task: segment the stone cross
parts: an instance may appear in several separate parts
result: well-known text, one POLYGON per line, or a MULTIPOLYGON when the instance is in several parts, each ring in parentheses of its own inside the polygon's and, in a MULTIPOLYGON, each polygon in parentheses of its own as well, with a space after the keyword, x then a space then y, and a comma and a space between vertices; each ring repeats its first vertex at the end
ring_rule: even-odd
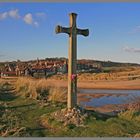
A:
POLYGON ((88 36, 89 34, 89 30, 87 29, 78 29, 76 26, 76 20, 77 14, 75 13, 71 13, 69 14, 70 18, 70 27, 66 28, 67 27, 58 26, 60 25, 56 26, 56 30, 54 31, 58 34, 59 33, 67 33, 69 36, 69 48, 68 65, 68 96, 67 105, 68 109, 70 109, 74 107, 76 107, 77 103, 77 75, 76 71, 77 67, 77 35, 79 35, 88 36))

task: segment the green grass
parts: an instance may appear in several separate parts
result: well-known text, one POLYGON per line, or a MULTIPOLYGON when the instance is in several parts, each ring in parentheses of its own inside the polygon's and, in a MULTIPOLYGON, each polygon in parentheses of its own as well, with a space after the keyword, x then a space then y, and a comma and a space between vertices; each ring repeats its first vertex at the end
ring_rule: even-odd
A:
POLYGON ((131 123, 131 122, 123 120, 116 118, 112 118, 114 119, 109 119, 106 121, 98 120, 94 120, 88 123, 85 128, 81 127, 74 127, 73 129, 67 128, 63 128, 63 130, 53 133, 52 136, 59 136, 76 137, 129 137, 133 136, 137 133, 140 132, 140 128, 139 125, 131 123))
MULTIPOLYGON (((62 137, 99 137, 132 137, 136 134, 140 132, 140 127, 139 123, 133 121, 129 121, 116 116, 117 117, 109 117, 105 119, 104 120, 104 116, 103 116, 99 118, 97 114, 98 113, 94 113, 86 120, 85 125, 85 127, 76 127, 72 125, 70 126, 65 126, 65 127, 60 123, 59 123, 55 120, 48 120, 49 126, 51 126, 56 131, 50 131, 47 136, 62 137), (95 117, 96 115, 96 119, 95 117)), ((46 119, 48 119, 48 117, 50 116, 46 115, 46 119)))
MULTIPOLYGON (((14 101, 8 102, 7 101, 8 107, 6 107, 9 111, 10 109, 12 113, 13 111, 15 115, 19 118, 20 122, 20 127, 24 127, 28 128, 28 129, 30 132, 31 136, 44 136, 43 131, 42 133, 43 129, 42 130, 40 129, 41 127, 39 124, 40 115, 41 117, 44 114, 49 114, 54 111, 62 108, 63 107, 59 104, 56 106, 52 105, 51 107, 50 105, 48 106, 43 107, 39 105, 40 104, 36 101, 31 99, 27 99, 22 97, 18 97, 18 99, 17 97, 14 101)), ((8 117, 7 115, 7 118, 5 118, 6 121, 8 117)))
MULTIPOLYGON (((0 125, 2 125, 3 121, 4 121, 6 125, 9 125, 13 122, 10 122, 10 120, 14 122, 13 117, 17 117, 17 119, 19 127, 24 127, 28 128, 28 132, 29 131, 31 136, 45 136, 43 132, 45 130, 43 129, 42 129, 39 123, 40 116, 41 116, 44 114, 49 114, 54 111, 62 108, 66 105, 60 103, 56 104, 53 103, 49 105, 45 106, 44 107, 39 104, 39 101, 28 98, 26 98, 21 96, 11 95, 13 94, 9 92, 8 95, 10 96, 7 96, 7 92, 1 91, 0 94, 1 99, 0 102, 3 106, 1 106, 0 111, 2 111, 1 109, 9 110, 8 111, 7 115, 5 111, 5 113, 3 116, 3 120, 0 121, 0 125), (15 98, 12 98, 11 100, 11 96, 15 96, 15 98), (6 106, 5 104, 6 102, 6 106), (6 99, 8 100, 5 100, 6 99)), ((0 90, 3 89, 3 85, 2 85, 0 89, 0 90)), ((7 90, 9 90, 9 87, 7 87, 7 90)))
MULTIPOLYGON (((33 137, 45 137, 43 136, 50 137, 103 137, 132 137, 140 132, 139 118, 140 114, 135 112, 131 113, 127 112, 122 113, 118 116, 114 117, 105 116, 94 112, 86 119, 84 127, 77 127, 73 125, 63 126, 63 124, 53 119, 51 119, 50 114, 55 111, 60 109, 66 107, 66 104, 63 103, 51 102, 45 106, 40 105, 39 101, 28 98, 25 98, 21 96, 15 96, 17 97, 10 99, 12 100, 0 100, 1 106, 0 110, 0 114, 2 117, 0 120, 0 126, 5 125, 3 124, 7 125, 12 128, 16 126, 23 127, 27 128, 27 132, 33 137), (40 123, 42 116, 46 117, 46 120, 48 120, 48 125, 45 127, 41 126, 40 123), (3 109, 7 110, 9 111, 4 114, 3 109)), ((0 91, 1 99, 5 97, 2 97, 6 94, 4 91, 0 91)), ((5 87, 9 90, 9 86, 5 85, 5 87)), ((12 96, 6 96, 6 98, 10 98, 12 96)), ((9 94, 14 94, 9 91, 9 94)), ((21 135, 24 136, 26 135, 21 135)))

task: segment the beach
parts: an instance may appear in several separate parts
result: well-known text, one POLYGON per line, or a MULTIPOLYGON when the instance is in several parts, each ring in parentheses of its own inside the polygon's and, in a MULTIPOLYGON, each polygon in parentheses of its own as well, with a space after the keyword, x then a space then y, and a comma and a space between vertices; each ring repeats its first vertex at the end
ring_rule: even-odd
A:
MULTIPOLYGON (((110 81, 108 80, 109 81, 104 80, 100 81, 102 80, 97 81, 99 80, 93 81, 79 81, 78 84, 78 88, 87 89, 113 89, 120 90, 118 89, 125 90, 139 90, 140 88, 140 79, 135 79, 137 80, 123 80, 125 81, 119 80, 121 81, 111 80, 110 81)), ((47 80, 48 84, 57 86, 66 87, 67 87, 67 81, 59 80, 48 80, 50 79, 47 80)))

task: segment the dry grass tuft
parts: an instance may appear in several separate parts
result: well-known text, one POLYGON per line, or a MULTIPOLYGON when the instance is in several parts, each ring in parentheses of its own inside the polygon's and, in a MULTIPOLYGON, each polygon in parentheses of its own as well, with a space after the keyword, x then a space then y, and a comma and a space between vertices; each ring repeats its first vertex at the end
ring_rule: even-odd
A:
POLYGON ((66 97, 67 89, 66 88, 58 87, 54 87, 50 88, 50 93, 49 100, 55 102, 66 102, 66 97))
POLYGON ((132 102, 128 104, 128 110, 133 110, 139 112, 140 112, 140 97, 134 97, 132 100, 132 102))
POLYGON ((40 79, 40 80, 29 78, 21 77, 23 78, 18 78, 18 79, 15 84, 16 90, 18 93, 24 97, 29 97, 33 99, 46 99, 46 97, 49 101, 58 102, 66 102, 66 92, 67 92, 66 88, 58 87, 60 86, 56 87, 53 85, 49 85, 46 79, 40 79))
POLYGON ((118 115, 119 117, 120 118, 125 120, 130 121, 140 122, 140 112, 137 112, 133 110, 128 110, 124 112, 122 112, 118 115))
POLYGON ((136 98, 135 99, 134 97, 133 102, 129 103, 126 111, 120 113, 119 116, 120 118, 125 119, 131 121, 136 121, 140 122, 140 98, 138 97, 136 98))
POLYGON ((37 98, 36 85, 34 80, 27 78, 18 78, 18 79, 15 84, 16 89, 17 93, 18 93, 22 96, 27 97, 31 97, 35 99, 37 98))

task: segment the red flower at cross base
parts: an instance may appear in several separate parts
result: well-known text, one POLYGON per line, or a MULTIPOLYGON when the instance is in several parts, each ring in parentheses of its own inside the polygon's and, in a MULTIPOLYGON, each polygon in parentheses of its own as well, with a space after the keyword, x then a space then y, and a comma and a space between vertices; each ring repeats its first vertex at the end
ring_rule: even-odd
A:
POLYGON ((77 75, 76 74, 72 74, 71 77, 72 81, 75 81, 77 77, 77 75))

